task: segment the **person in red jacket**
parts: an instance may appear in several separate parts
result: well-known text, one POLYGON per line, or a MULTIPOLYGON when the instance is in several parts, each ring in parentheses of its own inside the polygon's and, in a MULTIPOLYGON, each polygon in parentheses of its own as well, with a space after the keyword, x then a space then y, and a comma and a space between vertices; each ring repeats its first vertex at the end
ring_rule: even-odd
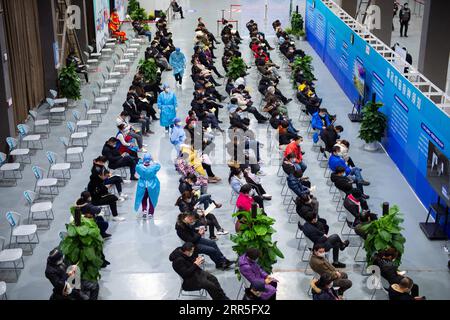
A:
POLYGON ((240 193, 237 199, 236 204, 238 211, 251 211, 251 207, 254 201, 253 197, 250 194, 250 193, 252 189, 250 185, 246 184, 241 187, 240 193))
POLYGON ((302 172, 305 172, 307 168, 306 164, 303 161, 303 156, 304 152, 302 151, 301 146, 303 139, 301 136, 296 136, 287 146, 285 150, 284 155, 285 158, 291 153, 295 154, 295 160, 294 164, 296 168, 302 170, 302 172))

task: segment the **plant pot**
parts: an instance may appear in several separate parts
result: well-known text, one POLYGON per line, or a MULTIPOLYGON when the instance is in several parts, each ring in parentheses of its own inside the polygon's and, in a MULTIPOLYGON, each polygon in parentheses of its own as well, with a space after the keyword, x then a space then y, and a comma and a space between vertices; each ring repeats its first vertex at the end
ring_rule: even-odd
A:
POLYGON ((305 41, 306 40, 306 36, 300 36, 299 39, 300 37, 300 41, 305 41))
POLYGON ((77 105, 77 104, 76 100, 70 99, 68 99, 68 106, 69 108, 76 107, 77 105))
POLYGON ((300 40, 300 36, 297 35, 295 36, 296 40, 300 40))
POLYGON ((378 150, 380 146, 379 147, 379 142, 375 141, 376 142, 365 143, 363 147, 365 151, 374 152, 378 150))

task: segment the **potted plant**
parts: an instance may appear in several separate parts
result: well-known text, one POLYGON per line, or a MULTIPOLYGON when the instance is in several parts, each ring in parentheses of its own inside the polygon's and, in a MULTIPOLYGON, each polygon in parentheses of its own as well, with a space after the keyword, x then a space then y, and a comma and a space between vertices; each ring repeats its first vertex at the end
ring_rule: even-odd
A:
POLYGON ((230 62, 228 68, 227 77, 233 80, 239 79, 237 78, 244 76, 245 76, 247 68, 247 67, 244 61, 241 57, 233 57, 230 62))
POLYGON ((368 265, 372 265, 376 254, 382 250, 390 248, 395 248, 399 254, 398 258, 394 261, 397 265, 401 265, 401 256, 404 252, 404 244, 406 240, 401 233, 404 228, 400 225, 404 222, 398 206, 394 205, 389 209, 389 213, 363 226, 362 229, 367 235, 364 243, 364 247, 366 252, 366 258, 368 265))
POLYGON ((69 105, 73 105, 75 100, 81 99, 81 81, 76 71, 76 67, 73 63, 62 68, 58 76, 59 89, 59 93, 61 97, 67 98, 69 102, 69 105))
POLYGON ((293 60, 292 67, 293 72, 292 73, 294 74, 300 70, 303 72, 303 76, 308 82, 312 82, 316 79, 313 73, 314 69, 312 65, 312 60, 313 60, 312 56, 306 55, 302 57, 298 56, 293 60))
POLYGON ((299 31, 298 34, 300 41, 305 41, 306 37, 306 34, 304 30, 303 29, 299 31))
POLYGON ((148 16, 148 20, 153 21, 155 20, 155 14, 154 13, 150 13, 148 16))
MULTIPOLYGON (((301 14, 294 12, 291 17, 291 25, 292 35, 296 36, 297 39, 299 39, 302 33, 300 32, 304 30, 303 29, 304 21, 302 16, 301 15, 301 14)), ((303 35, 304 37, 304 33, 303 31, 303 35)))
POLYGON ((359 138, 365 141, 364 149, 368 151, 376 151, 379 147, 379 143, 384 136, 387 125, 387 116, 378 110, 384 105, 381 102, 369 101, 362 110, 363 115, 361 124, 359 132, 359 138))
POLYGON ((139 1, 135 0, 129 0, 128 4, 127 13, 131 15, 131 13, 132 13, 138 9, 139 7, 140 9, 140 5, 139 1))
POLYGON ((158 76, 158 67, 155 60, 152 58, 146 60, 142 58, 139 62, 138 66, 138 70, 143 74, 144 81, 151 85, 157 82, 158 76))
POLYGON ((130 13, 130 15, 133 21, 139 21, 146 20, 148 16, 144 8, 138 7, 137 9, 130 13))
MULTIPOLYGON (((234 243, 233 250, 240 256, 245 253, 248 248, 256 248, 260 250, 261 254, 258 260, 258 263, 266 272, 271 273, 273 264, 277 263, 277 257, 284 258, 282 253, 277 246, 277 242, 272 242, 272 235, 277 231, 271 226, 275 223, 275 219, 262 214, 262 209, 258 208, 256 215, 252 215, 251 212, 245 211, 235 212, 232 217, 242 216, 240 228, 240 232, 234 235, 231 235, 231 241, 234 243)), ((239 278, 240 276, 238 270, 235 270, 239 278)))
POLYGON ((81 279, 91 281, 98 281, 100 278, 100 270, 103 263, 102 255, 103 249, 103 239, 100 234, 100 231, 94 219, 89 219, 81 216, 80 211, 76 212, 75 207, 71 207, 70 211, 74 217, 74 221, 66 225, 67 231, 66 237, 62 240, 61 247, 62 252, 70 263, 78 266, 81 272, 81 279))

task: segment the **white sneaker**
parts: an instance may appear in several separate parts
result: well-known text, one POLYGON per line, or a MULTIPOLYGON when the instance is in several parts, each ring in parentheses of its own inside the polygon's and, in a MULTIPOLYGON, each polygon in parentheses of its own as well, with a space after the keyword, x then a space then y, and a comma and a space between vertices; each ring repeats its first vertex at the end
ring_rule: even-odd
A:
POLYGON ((124 202, 125 200, 126 199, 120 196, 118 198, 119 203, 120 202, 124 202))
POLYGON ((266 176, 267 174, 261 170, 257 172, 256 175, 261 176, 266 176))
POLYGON ((125 199, 129 198, 128 197, 128 195, 123 193, 120 193, 120 197, 124 198, 125 199))
POLYGON ((147 147, 149 145, 145 144, 142 144, 143 147, 147 147))
POLYGON ((139 152, 146 153, 148 150, 144 148, 141 148, 139 151, 139 152))
POLYGON ((125 220, 125 218, 123 217, 115 216, 117 217, 113 217, 112 220, 115 221, 120 222, 125 220))
POLYGON ((131 180, 127 179, 123 179, 123 183, 126 184, 131 184, 131 180))
POLYGON ((147 219, 148 215, 147 212, 143 212, 142 215, 142 219, 147 219))
POLYGON ((314 185, 315 186, 311 186, 310 191, 312 193, 316 191, 316 186, 314 185))
POLYGON ((217 235, 225 235, 229 233, 228 231, 222 229, 222 230, 216 232, 217 235))

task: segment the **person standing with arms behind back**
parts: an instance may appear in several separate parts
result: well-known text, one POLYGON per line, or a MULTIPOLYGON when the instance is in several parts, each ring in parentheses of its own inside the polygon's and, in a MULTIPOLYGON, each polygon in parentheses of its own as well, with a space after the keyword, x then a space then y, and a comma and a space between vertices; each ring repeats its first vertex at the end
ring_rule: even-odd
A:
POLYGON ((173 122, 176 117, 176 113, 177 101, 175 94, 171 92, 168 84, 163 84, 163 91, 158 95, 157 104, 160 111, 160 125, 164 127, 167 134, 169 131, 169 127, 173 122))
POLYGON ((151 154, 145 154, 143 158, 136 167, 136 171, 139 176, 139 180, 137 184, 135 203, 134 208, 136 212, 138 211, 140 206, 142 205, 142 217, 147 219, 147 213, 151 219, 152 218, 157 204, 160 191, 160 184, 159 180, 156 175, 159 170, 160 170, 161 166, 159 163, 153 161, 151 154))
POLYGON ((184 74, 184 70, 186 66, 186 60, 185 55, 181 52, 180 48, 176 48, 174 52, 172 52, 169 58, 169 64, 172 66, 175 79, 180 86, 182 85, 182 79, 184 74))
POLYGON ((407 35, 409 22, 411 18, 411 11, 408 6, 408 3, 405 3, 399 13, 400 25, 400 37, 402 37, 404 35, 405 37, 409 37, 407 35), (403 32, 404 29, 404 33, 403 32))

